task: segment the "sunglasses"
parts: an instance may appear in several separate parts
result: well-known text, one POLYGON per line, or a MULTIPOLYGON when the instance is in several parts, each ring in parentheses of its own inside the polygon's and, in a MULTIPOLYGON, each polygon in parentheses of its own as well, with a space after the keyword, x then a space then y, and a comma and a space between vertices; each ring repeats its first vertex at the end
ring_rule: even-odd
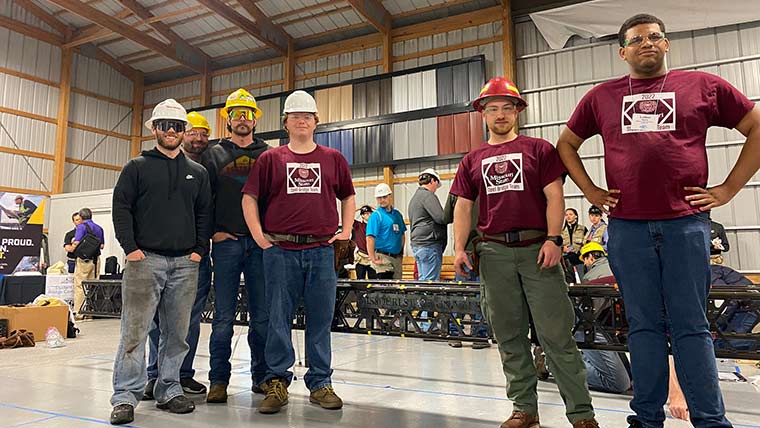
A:
POLYGON ((176 132, 181 133, 185 131, 186 127, 185 122, 176 120, 157 120, 152 123, 156 130, 163 132, 168 132, 171 128, 176 132))
POLYGON ((243 120, 252 121, 254 118, 254 112, 249 109, 233 109, 229 111, 229 118, 232 120, 243 120))
POLYGON ((629 39, 624 42, 624 47, 633 46, 637 46, 641 44, 646 38, 653 43, 656 43, 666 38, 664 32, 653 32, 648 35, 638 35, 633 37, 629 39))

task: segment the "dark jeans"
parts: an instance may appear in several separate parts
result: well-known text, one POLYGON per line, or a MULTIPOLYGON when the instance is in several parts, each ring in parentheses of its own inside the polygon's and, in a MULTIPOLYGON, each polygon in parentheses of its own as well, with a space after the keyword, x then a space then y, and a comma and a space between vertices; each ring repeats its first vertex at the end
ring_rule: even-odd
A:
POLYGON ((230 239, 213 243, 212 256, 214 264, 214 312, 210 342, 210 368, 209 379, 211 384, 228 384, 231 374, 231 362, 233 327, 238 305, 240 278, 243 273, 248 299, 248 312, 249 326, 247 338, 251 354, 251 371, 253 384, 258 385, 262 383, 267 370, 264 354, 267 334, 268 313, 265 295, 264 269, 262 263, 262 251, 251 237, 245 236, 236 240, 230 239))
POLYGON ((629 328, 629 347, 631 358, 634 392, 630 407, 637 414, 628 418, 630 426, 662 427, 665 416, 663 408, 668 396, 668 332, 680 384, 687 402, 692 424, 696 427, 729 427, 719 385, 712 338, 706 316, 706 299, 710 284, 709 253, 710 221, 706 212, 668 220, 646 221, 611 219, 609 227, 609 261, 623 296, 629 328))
MULTIPOLYGON (((206 304, 211 284, 211 263, 209 255, 205 255, 200 262, 198 278, 198 287, 195 300, 190 317, 190 323, 186 341, 189 347, 188 352, 184 359, 180 368, 180 379, 185 379, 192 378, 196 372, 193 368, 193 363, 196 352, 199 339, 201 316, 206 304)), ((149 380, 158 378, 158 351, 160 331, 159 324, 159 314, 157 310, 149 334, 149 356, 147 372, 149 380)))
POLYGON ((337 280, 334 268, 333 246, 325 246, 302 250, 285 250, 276 245, 264 251, 264 261, 266 276, 266 293, 269 310, 269 331, 266 344, 266 361, 269 367, 266 379, 283 378, 289 385, 294 375, 290 370, 295 361, 295 355, 291 338, 291 330, 295 311, 302 300, 304 305, 306 314, 306 330, 305 334, 306 350, 309 361, 309 368, 304 378, 307 388, 312 391, 331 385, 331 327, 335 306, 337 280))

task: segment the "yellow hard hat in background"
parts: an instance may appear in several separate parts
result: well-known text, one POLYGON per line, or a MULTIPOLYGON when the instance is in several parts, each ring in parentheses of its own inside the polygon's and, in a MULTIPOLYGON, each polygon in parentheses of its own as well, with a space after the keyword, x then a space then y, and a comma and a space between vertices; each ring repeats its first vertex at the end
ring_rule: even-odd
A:
POLYGON ((607 254, 603 246, 600 244, 596 242, 589 242, 582 247, 580 253, 580 257, 582 258, 588 253, 596 251, 601 252, 606 256, 607 254))
POLYGON ((202 128, 207 130, 210 135, 211 129, 209 124, 207 120, 204 116, 197 112, 191 112, 187 114, 187 118, 188 122, 192 125, 192 128, 202 128))
POLYGON ((258 109, 256 100, 249 92, 241 88, 230 94, 227 99, 224 108, 220 110, 220 115, 224 118, 228 118, 229 115, 228 110, 234 107, 247 107, 253 109, 255 119, 262 117, 262 111, 258 109))

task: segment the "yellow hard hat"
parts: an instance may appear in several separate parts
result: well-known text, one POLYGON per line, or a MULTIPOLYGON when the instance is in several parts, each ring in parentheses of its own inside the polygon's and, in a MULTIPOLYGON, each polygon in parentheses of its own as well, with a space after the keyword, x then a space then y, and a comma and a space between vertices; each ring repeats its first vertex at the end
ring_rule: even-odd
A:
POLYGON ((228 109, 235 107, 247 107, 253 109, 255 119, 261 118, 262 110, 258 109, 256 100, 249 92, 242 88, 235 91, 229 95, 226 101, 225 106, 220 112, 220 115, 224 118, 228 118, 228 109))
POLYGON ((603 246, 600 244, 596 242, 589 242, 582 247, 580 253, 580 257, 582 258, 588 253, 596 251, 601 252, 606 256, 607 254, 603 246))
POLYGON ((192 128, 201 128, 206 129, 211 134, 211 129, 209 124, 207 120, 204 116, 197 112, 191 112, 187 114, 187 118, 188 122, 192 125, 192 128))

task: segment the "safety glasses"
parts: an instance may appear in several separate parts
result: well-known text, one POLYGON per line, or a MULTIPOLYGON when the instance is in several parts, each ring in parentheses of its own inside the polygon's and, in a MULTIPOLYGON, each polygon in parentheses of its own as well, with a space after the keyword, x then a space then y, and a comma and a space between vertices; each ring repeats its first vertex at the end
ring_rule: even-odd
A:
POLYGON ((209 134, 205 131, 190 131, 185 134, 187 138, 188 137, 197 137, 208 138, 209 136, 209 134))
POLYGON ((625 41, 624 46, 625 47, 633 46, 637 46, 641 44, 646 38, 653 43, 657 43, 666 38, 664 32, 653 32, 648 35, 638 35, 631 38, 625 41))
POLYGON ((249 109, 231 109, 229 112, 229 118, 232 120, 243 120, 252 121, 254 118, 254 112, 249 109))
POLYGON ((152 123, 156 130, 163 132, 167 132, 171 129, 178 133, 184 132, 186 128, 185 122, 176 120, 157 120, 152 123))

